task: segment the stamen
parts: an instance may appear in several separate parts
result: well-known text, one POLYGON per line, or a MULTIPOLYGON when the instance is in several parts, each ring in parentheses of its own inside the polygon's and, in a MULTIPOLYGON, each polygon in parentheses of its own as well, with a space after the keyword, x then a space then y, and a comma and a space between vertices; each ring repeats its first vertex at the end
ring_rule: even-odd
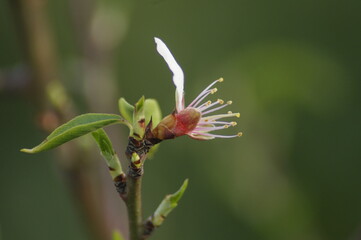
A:
POLYGON ((211 127, 198 127, 193 130, 196 131, 205 132, 203 133, 217 130, 221 130, 229 127, 228 125, 225 125, 216 127, 215 126, 211 127))
POLYGON ((236 126, 237 124, 236 122, 232 122, 218 121, 210 121, 210 122, 207 120, 203 121, 202 119, 197 125, 197 126, 208 125, 212 124, 213 125, 223 125, 236 126))
MULTIPOLYGON (((237 115, 235 115, 238 119, 240 117, 240 113, 234 113, 237 115)), ((228 114, 233 114, 233 112, 232 111, 228 111, 228 114)))
POLYGON ((231 101, 227 101, 227 104, 230 105, 234 102, 231 101))
POLYGON ((208 101, 204 103, 198 107, 197 108, 200 112, 201 110, 200 109, 207 106, 211 105, 213 103, 210 101, 208 101))
MULTIPOLYGON (((214 94, 217 90, 217 88, 215 88, 210 90, 209 90, 197 101, 193 104, 190 104, 188 107, 192 107, 196 108, 199 103, 210 94, 214 94)), ((193 103, 195 101, 191 102, 193 103)))
POLYGON ((210 90, 210 93, 213 94, 217 92, 219 90, 216 88, 214 88, 210 90))
POLYGON ((224 104, 224 101, 222 99, 218 99, 217 101, 212 104, 208 105, 206 105, 202 104, 201 106, 197 107, 200 112, 201 110, 201 112, 218 104, 224 104))
POLYGON ((219 135, 206 133, 200 132, 193 132, 191 133, 196 134, 206 136, 217 138, 231 138, 238 137, 242 136, 242 133, 239 133, 235 135, 219 135))
POLYGON ((226 105, 223 105, 219 107, 209 110, 205 112, 202 112, 202 115, 206 115, 207 114, 221 109, 229 105, 230 105, 228 101, 226 105))
MULTIPOLYGON (((221 78, 219 79, 214 81, 199 94, 189 105, 189 107, 195 106, 194 105, 194 104, 197 100, 198 102, 198 99, 208 92, 208 91, 212 86, 218 82, 223 82, 223 78, 221 78)), ((215 91, 217 91, 216 89, 215 91)))
MULTIPOLYGON (((241 115, 238 113, 233 113, 230 111, 226 114, 221 114, 215 115, 204 117, 202 117, 201 121, 212 121, 223 118, 230 117, 238 117, 241 115)), ((228 105, 223 105, 226 106, 228 105)))

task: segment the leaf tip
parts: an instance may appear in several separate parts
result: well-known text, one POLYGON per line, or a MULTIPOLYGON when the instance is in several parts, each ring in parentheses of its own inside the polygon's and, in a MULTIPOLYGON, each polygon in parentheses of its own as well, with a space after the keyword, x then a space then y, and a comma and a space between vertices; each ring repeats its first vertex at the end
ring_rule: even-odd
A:
POLYGON ((173 203, 177 203, 180 200, 184 193, 187 188, 189 180, 188 178, 186 179, 185 179, 182 185, 179 190, 175 193, 171 195, 171 200, 173 203))
POLYGON ((19 150, 21 151, 19 152, 30 153, 35 153, 33 149, 28 149, 24 148, 19 150))
POLYGON ((185 179, 181 187, 181 190, 184 192, 186 189, 188 185, 189 179, 187 179, 189 178, 185 179))

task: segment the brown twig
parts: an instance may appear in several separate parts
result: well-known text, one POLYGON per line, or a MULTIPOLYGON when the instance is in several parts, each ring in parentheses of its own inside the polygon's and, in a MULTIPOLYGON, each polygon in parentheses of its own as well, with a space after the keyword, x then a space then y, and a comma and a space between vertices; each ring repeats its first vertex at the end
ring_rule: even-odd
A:
POLYGON ((130 240, 140 240, 140 239, 142 232, 143 227, 142 224, 142 211, 141 192, 141 188, 142 176, 138 176, 140 177, 129 177, 128 180, 128 193, 126 203, 128 211, 129 227, 130 236, 130 240))
POLYGON ((129 166, 127 176, 127 196, 125 201, 127 206, 130 238, 130 240, 142 240, 143 230, 144 232, 142 209, 141 186, 143 174, 144 173, 143 166, 145 160, 150 147, 146 145, 144 140, 138 140, 132 137, 129 137, 128 146, 127 145, 126 155, 129 161, 129 166))

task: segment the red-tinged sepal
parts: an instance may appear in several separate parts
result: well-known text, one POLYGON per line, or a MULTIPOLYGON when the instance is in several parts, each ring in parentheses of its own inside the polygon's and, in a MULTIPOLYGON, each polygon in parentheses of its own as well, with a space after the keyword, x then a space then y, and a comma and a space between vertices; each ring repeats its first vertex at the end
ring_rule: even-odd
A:
POLYGON ((162 119, 162 120, 152 132, 154 137, 160 140, 173 139, 173 138, 185 135, 191 132, 196 128, 201 116, 200 112, 195 109, 191 108, 187 108, 178 113, 173 112, 173 113, 169 115, 162 119))
POLYGON ((196 128, 199 121, 201 117, 201 113, 197 110, 193 108, 186 108, 180 112, 175 115, 176 119, 176 124, 173 130, 173 132, 177 137, 180 136, 185 135, 191 132, 196 128))
POLYGON ((159 141, 168 139, 172 139, 176 137, 176 136, 173 131, 173 130, 176 125, 177 120, 176 119, 174 111, 173 113, 168 115, 162 119, 158 125, 152 130, 153 138, 158 139, 159 141))

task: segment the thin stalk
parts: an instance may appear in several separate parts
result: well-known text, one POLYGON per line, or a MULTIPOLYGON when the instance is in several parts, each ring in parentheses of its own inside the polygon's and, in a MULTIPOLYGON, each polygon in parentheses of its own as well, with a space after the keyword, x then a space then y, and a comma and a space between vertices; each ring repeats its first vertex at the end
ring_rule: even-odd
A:
POLYGON ((142 222, 143 224, 142 215, 142 211, 141 192, 141 188, 142 176, 141 176, 134 178, 135 177, 130 177, 127 182, 128 186, 128 194, 126 203, 128 211, 129 229, 130 236, 130 240, 141 240, 140 235, 141 237, 143 227, 142 222))

